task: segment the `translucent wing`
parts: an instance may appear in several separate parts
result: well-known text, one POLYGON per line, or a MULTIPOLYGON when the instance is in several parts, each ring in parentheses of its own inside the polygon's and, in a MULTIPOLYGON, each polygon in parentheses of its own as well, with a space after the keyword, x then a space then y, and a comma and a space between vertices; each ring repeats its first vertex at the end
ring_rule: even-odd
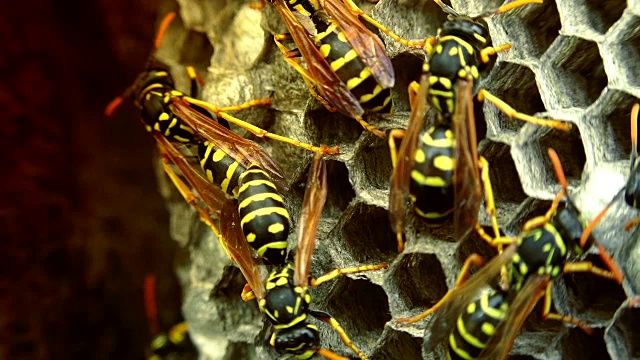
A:
POLYGON ((326 167, 325 162, 321 153, 316 153, 311 164, 306 187, 298 229, 298 236, 297 251, 295 259, 295 276, 294 281, 297 286, 307 286, 308 284, 311 260, 315 247, 317 228, 328 191, 326 176, 326 167))
POLYGON ((410 176, 414 161, 414 155, 419 135, 424 125, 425 119, 429 106, 426 100, 429 86, 428 79, 428 74, 422 74, 420 82, 420 86, 416 101, 412 108, 412 112, 410 116, 409 123, 397 155, 397 162, 392 174, 390 181, 389 214, 392 228, 396 234, 404 233, 407 199, 409 191, 410 176))
POLYGON ((264 170, 268 172, 274 182, 282 191, 286 191, 288 188, 283 174, 281 169, 263 149, 255 143, 239 136, 217 122, 213 119, 202 114, 194 109, 185 102, 175 97, 170 107, 174 114, 179 117, 198 134, 214 144, 228 155, 247 167, 251 163, 255 163, 261 166, 264 170))
POLYGON ((506 249, 500 254, 494 258, 469 279, 460 287, 453 290, 449 298, 434 315, 431 324, 431 331, 426 342, 428 350, 433 351, 438 344, 447 339, 458 318, 471 301, 477 298, 484 289, 494 280, 498 277, 503 266, 509 262, 515 253, 517 248, 515 243, 506 249))
POLYGON ((507 316, 497 328, 496 332, 489 340, 485 348, 478 358, 484 360, 506 359, 514 341, 527 318, 539 300, 544 294, 549 281, 548 277, 544 276, 535 276, 528 279, 524 286, 521 288, 509 307, 507 316))
POLYGON ((454 224, 457 239, 462 240, 476 224, 479 210, 482 200, 482 185, 480 177, 474 114, 473 105, 473 80, 458 80, 457 85, 457 97, 452 122, 456 140, 454 181, 455 197, 454 204, 455 208, 454 215, 454 224))
POLYGON ((169 141, 159 133, 154 133, 154 137, 161 150, 180 171, 187 181, 197 192, 201 200, 212 214, 220 220, 222 238, 218 239, 229 257, 236 262, 257 298, 260 299, 264 297, 263 275, 260 268, 252 256, 251 249, 248 244, 241 229, 237 205, 220 189, 210 183, 201 172, 197 163, 189 160, 169 141))
POLYGON ((338 24, 341 29, 344 33, 347 40, 357 52, 360 58, 371 71, 372 74, 380 85, 384 88, 392 88, 395 82, 395 77, 393 68, 391 62, 388 57, 384 46, 379 38, 363 25, 358 16, 353 13, 343 4, 341 0, 321 0, 320 5, 338 24))
POLYGON ((321 94, 324 99, 334 106, 342 113, 351 117, 360 117, 364 112, 362 106, 342 81, 332 69, 318 50, 310 34, 286 5, 283 0, 274 0, 273 4, 279 12, 297 47, 301 55, 304 60, 309 72, 315 81, 314 85, 321 94))

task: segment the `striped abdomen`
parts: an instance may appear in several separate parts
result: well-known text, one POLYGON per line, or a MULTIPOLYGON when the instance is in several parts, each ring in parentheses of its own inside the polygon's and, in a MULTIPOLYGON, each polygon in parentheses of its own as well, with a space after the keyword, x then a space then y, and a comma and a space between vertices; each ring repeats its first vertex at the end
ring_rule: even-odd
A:
POLYGON ((435 226, 440 225, 445 222, 452 212, 454 207, 454 186, 453 181, 455 165, 454 155, 455 151, 455 142, 453 132, 449 127, 442 125, 437 125, 422 134, 419 139, 419 143, 414 155, 414 166, 411 172, 410 189, 410 196, 415 212, 429 224, 435 226))
POLYGON ((169 106, 171 102, 171 95, 183 96, 182 93, 165 84, 159 83, 152 83, 142 90, 138 103, 142 111, 142 118, 149 132, 155 131, 160 133, 170 140, 185 143, 191 143, 194 139, 194 130, 184 124, 180 118, 173 114, 169 106))
POLYGON ((479 298, 468 305, 464 313, 457 319, 457 323, 453 328, 448 340, 448 358, 454 360, 466 360, 477 359, 502 321, 506 317, 509 306, 507 299, 507 293, 499 290, 492 290, 491 292, 485 293, 479 298))
POLYGON ((458 79, 464 79, 469 75, 473 76, 474 82, 478 79, 479 74, 478 69, 480 62, 477 56, 477 52, 472 45, 459 37, 451 36, 444 36, 435 46, 432 54, 427 64, 423 67, 423 72, 429 72, 429 88, 428 103, 437 110, 441 118, 450 119, 455 111, 455 91, 454 86, 458 79))
POLYGON ((198 148, 200 164, 210 182, 220 187, 226 193, 235 198, 237 198, 238 183, 240 175, 247 169, 245 167, 209 141, 200 144, 198 148))
POLYGON ((382 88, 378 83, 368 67, 364 65, 355 49, 349 44, 344 34, 333 21, 326 22, 314 17, 314 22, 317 26, 318 34, 313 36, 320 53, 326 60, 336 74, 344 83, 361 105, 363 109, 384 114, 389 114, 392 110, 391 90, 388 88, 382 88))
POLYGON ((247 170, 240 175, 239 180, 238 200, 241 225, 246 238, 251 245, 268 264, 283 264, 286 258, 287 242, 289 231, 289 214, 284 206, 284 202, 270 176, 256 164, 251 164, 247 170))

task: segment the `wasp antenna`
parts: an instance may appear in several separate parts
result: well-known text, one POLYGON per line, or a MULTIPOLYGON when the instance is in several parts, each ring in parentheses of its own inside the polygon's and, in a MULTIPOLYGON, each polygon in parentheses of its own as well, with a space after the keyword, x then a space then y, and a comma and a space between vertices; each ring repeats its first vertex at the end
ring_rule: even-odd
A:
MULTIPOLYGON (((126 97, 125 94, 123 94, 113 99, 105 108, 104 115, 107 117, 111 117, 116 110, 123 102, 126 97)), ((125 93, 127 92, 126 90, 125 93)))
POLYGON ((553 149, 549 147, 548 152, 549 156, 553 164, 559 184, 561 185, 566 194, 567 190, 568 192, 568 187, 565 175, 557 152, 553 149))
POLYGON ((632 158, 634 161, 637 156, 637 126, 638 116, 640 108, 640 104, 636 103, 632 107, 630 119, 631 132, 632 154, 632 158))
POLYGON ((158 334, 160 331, 158 321, 157 310, 157 306, 155 293, 156 289, 156 274, 149 274, 145 276, 144 283, 144 296, 145 312, 149 325, 151 333, 154 335, 158 334))
POLYGON ((603 208, 600 212, 587 226, 584 230, 581 237, 580 242, 580 248, 584 248, 585 245, 587 240, 595 227, 604 217, 608 211, 612 203, 609 203, 608 205, 603 208))
POLYGON ((452 7, 444 3, 440 0, 434 0, 435 3, 442 8, 442 10, 448 14, 453 16, 456 17, 460 16, 452 7))
POLYGON ((174 20, 176 16, 176 12, 169 12, 163 19, 158 30, 154 43, 154 49, 157 50, 160 46, 167 30, 172 21, 174 20))
POLYGON ((596 243, 595 246, 597 247, 600 257, 606 265, 613 275, 614 280, 615 280, 620 284, 624 281, 624 274, 621 269, 620 269, 606 249, 600 244, 596 243))

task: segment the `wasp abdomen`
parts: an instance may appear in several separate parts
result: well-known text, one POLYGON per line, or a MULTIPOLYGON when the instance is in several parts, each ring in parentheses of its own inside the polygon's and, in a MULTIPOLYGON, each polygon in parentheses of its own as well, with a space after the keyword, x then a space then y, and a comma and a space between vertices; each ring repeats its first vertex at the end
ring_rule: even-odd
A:
POLYGON ((499 290, 495 290, 484 294, 476 300, 468 305, 465 311, 460 317, 449 338, 448 357, 453 360, 463 360, 476 359, 484 349, 491 336, 495 333, 496 329, 505 318, 509 307, 507 300, 507 293, 499 290))
POLYGON ((363 109, 384 114, 389 114, 392 110, 391 90, 388 88, 383 88, 378 83, 369 68, 365 66, 356 50, 348 43, 346 35, 341 31, 337 25, 332 22, 327 23, 321 20, 316 19, 315 22, 318 29, 318 33, 314 38, 320 52, 337 76, 343 81, 347 88, 355 97, 361 105, 363 109))
POLYGON ((269 175, 257 165, 253 164, 239 176, 239 187, 237 196, 242 228, 246 238, 251 245, 269 264, 281 264, 285 262, 289 229, 289 215, 284 205, 284 201, 269 175))
POLYGON ((210 182, 219 186, 226 193, 235 198, 239 179, 241 174, 245 171, 245 167, 239 163, 222 150, 218 148, 211 142, 205 141, 199 145, 198 150, 199 154, 200 164, 207 177, 210 182))
POLYGON ((455 166, 455 142, 453 132, 447 126, 439 125, 423 133, 420 139, 414 157, 414 166, 411 173, 410 188, 410 198, 413 204, 415 212, 429 224, 434 226, 442 224, 452 212, 454 200, 453 177, 455 166))

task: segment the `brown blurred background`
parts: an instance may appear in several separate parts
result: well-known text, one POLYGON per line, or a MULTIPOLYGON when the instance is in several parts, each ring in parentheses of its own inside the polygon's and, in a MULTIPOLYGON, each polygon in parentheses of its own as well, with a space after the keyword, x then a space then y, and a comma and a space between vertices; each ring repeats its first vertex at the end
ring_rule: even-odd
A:
POLYGON ((180 291, 172 274, 175 245, 168 237, 167 215, 156 185, 152 141, 138 120, 138 113, 129 102, 121 107, 111 120, 102 116, 105 105, 128 86, 143 68, 151 48, 156 22, 172 2, 134 0, 68 1, 37 0, 4 2, 0 11, 0 93, 3 171, 1 175, 0 232, 2 247, 0 294, 0 359, 141 359, 150 336, 143 308, 142 284, 145 274, 157 273, 161 327, 167 328, 179 320, 180 291))

